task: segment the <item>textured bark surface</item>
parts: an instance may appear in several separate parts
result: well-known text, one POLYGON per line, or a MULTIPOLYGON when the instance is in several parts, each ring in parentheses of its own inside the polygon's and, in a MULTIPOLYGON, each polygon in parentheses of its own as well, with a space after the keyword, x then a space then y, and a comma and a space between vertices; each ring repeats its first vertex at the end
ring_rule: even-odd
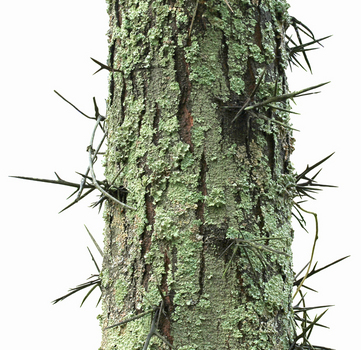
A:
MULTIPOLYGON (((291 216, 292 199, 286 187, 294 178, 288 162, 291 149, 288 113, 268 107, 246 111, 232 122, 239 109, 251 94, 264 70, 265 75, 251 102, 259 102, 270 96, 287 92, 285 73, 284 31, 287 24, 287 4, 283 1, 244 0, 230 3, 233 13, 224 1, 138 1, 110 0, 109 5, 110 25, 109 38, 110 46, 109 63, 116 71, 110 75, 107 121, 108 129, 108 149, 106 159, 106 178, 117 186, 124 185, 129 191, 125 199, 134 211, 109 203, 105 216, 106 222, 103 270, 101 274, 103 293, 103 313, 100 318, 103 331, 102 349, 143 349, 155 314, 159 315, 156 324, 156 331, 176 349, 287 349, 293 338, 291 296, 293 278, 290 246, 292 241, 291 216), (105 328, 154 308, 154 312, 114 328, 105 328), (194 13, 194 23, 189 34, 194 13)), ((154 334, 147 349, 170 349, 164 340, 154 334)))

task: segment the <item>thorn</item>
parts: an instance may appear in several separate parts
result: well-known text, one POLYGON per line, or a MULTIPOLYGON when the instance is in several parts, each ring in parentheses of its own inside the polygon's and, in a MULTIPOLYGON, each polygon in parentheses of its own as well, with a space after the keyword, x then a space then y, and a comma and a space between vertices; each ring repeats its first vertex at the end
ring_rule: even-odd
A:
POLYGON ((232 123, 237 119, 246 108, 254 96, 259 87, 262 80, 264 76, 266 71, 266 67, 265 67, 260 75, 256 84, 250 95, 247 99, 232 121, 232 123))
POLYGON ((92 117, 90 117, 81 111, 73 104, 66 99, 59 93, 55 90, 53 91, 66 102, 69 104, 80 113, 84 116, 89 119, 95 119, 92 117))
POLYGON ((84 225, 89 235, 97 249, 101 256, 103 257, 103 252, 98 244, 90 232, 86 225, 84 225))
POLYGON ((117 70, 110 67, 100 62, 95 59, 90 57, 91 60, 100 66, 100 68, 94 73, 92 74, 94 75, 100 71, 104 69, 109 71, 112 72, 120 72, 120 70, 117 70))

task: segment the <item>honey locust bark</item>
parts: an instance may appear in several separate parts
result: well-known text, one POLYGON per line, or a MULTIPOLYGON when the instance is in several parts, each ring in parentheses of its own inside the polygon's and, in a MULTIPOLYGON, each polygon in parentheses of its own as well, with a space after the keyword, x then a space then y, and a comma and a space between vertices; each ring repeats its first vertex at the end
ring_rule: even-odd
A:
POLYGON ((103 312, 100 317, 103 333, 101 350, 118 349, 215 349, 287 349, 293 338, 291 296, 293 278, 290 246, 292 238, 291 219, 292 198, 286 186, 294 179, 289 162, 291 133, 286 102, 240 111, 241 106, 262 101, 271 96, 288 92, 285 75, 286 57, 284 46, 284 31, 288 21, 287 4, 282 0, 241 0, 227 3, 223 0, 210 1, 109 0, 109 64, 113 69, 110 76, 107 118, 108 146, 106 157, 106 178, 114 187, 125 186, 129 192, 120 199, 137 210, 125 209, 109 201, 105 215, 106 225, 103 269, 101 274, 103 294, 103 312), (121 325, 107 328, 124 321, 121 325))

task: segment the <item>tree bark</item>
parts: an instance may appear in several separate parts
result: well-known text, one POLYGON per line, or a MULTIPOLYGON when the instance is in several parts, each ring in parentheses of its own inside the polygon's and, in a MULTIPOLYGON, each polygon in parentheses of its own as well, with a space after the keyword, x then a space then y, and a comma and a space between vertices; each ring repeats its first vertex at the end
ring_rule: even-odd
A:
POLYGON ((103 296, 103 312, 100 318, 103 331, 102 349, 170 349, 188 350, 195 349, 288 349, 294 337, 291 293, 293 280, 291 252, 290 248, 293 234, 291 223, 292 194, 288 187, 295 179, 288 159, 292 150, 288 112, 273 107, 287 109, 287 103, 244 110, 235 118, 243 105, 251 106, 271 96, 288 93, 285 72, 287 57, 284 45, 284 32, 288 22, 287 5, 284 0, 241 0, 227 4, 225 0, 206 1, 109 0, 109 65, 114 69, 110 76, 107 118, 108 146, 106 157, 106 178, 115 187, 125 186, 128 192, 119 199, 136 210, 126 209, 111 201, 107 204, 103 269, 101 273, 103 296), (133 318, 133 320, 111 328, 105 328, 133 318))

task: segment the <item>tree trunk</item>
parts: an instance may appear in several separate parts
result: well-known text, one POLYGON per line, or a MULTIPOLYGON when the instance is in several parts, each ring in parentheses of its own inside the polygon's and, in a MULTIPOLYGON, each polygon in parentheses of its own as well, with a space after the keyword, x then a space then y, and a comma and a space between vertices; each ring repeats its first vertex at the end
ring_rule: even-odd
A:
POLYGON ((292 193, 287 188, 295 179, 288 159, 292 149, 287 104, 277 102, 271 106, 251 107, 268 97, 288 93, 285 72, 287 59, 284 43, 284 32, 288 22, 287 5, 284 0, 242 0, 228 3, 224 0, 207 1, 109 0, 110 29, 109 34, 110 51, 108 64, 111 68, 107 117, 108 147, 106 158, 106 178, 115 187, 123 186, 129 191, 118 198, 136 210, 124 208, 114 202, 109 202, 105 214, 106 223, 103 270, 101 274, 103 294, 103 312, 100 318, 103 331, 102 349, 169 349, 190 350, 253 349, 288 349, 294 337, 291 293, 293 280, 291 252, 292 231, 291 224, 292 193), (245 102, 250 108, 238 113, 245 102), (123 321, 130 321, 111 328, 106 328, 123 321))

